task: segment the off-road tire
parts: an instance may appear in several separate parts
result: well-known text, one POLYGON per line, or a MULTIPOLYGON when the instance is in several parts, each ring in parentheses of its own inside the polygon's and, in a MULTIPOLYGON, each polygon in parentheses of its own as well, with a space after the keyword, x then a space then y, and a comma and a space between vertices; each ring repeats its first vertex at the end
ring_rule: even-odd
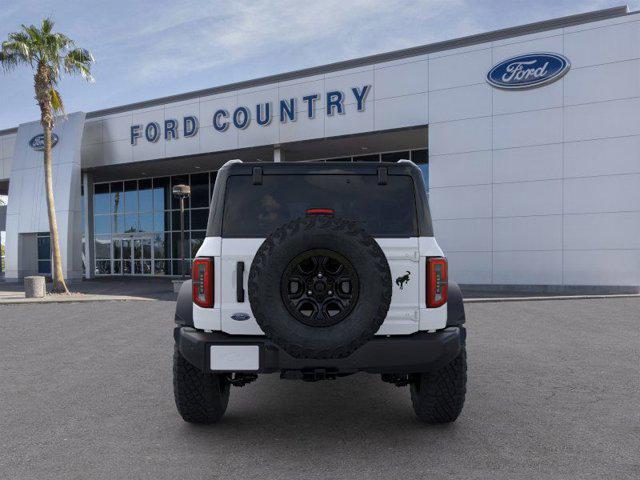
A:
POLYGON ((453 422, 457 419, 462 410, 465 398, 467 375, 466 349, 463 344, 459 354, 453 361, 438 371, 425 373, 415 374, 410 377, 411 383, 410 387, 412 404, 416 415, 422 421, 428 424, 440 424, 453 422))
POLYGON ((328 359, 345 357, 372 338, 385 320, 391 302, 392 290, 390 269, 384 253, 376 241, 354 221, 326 216, 308 216, 290 222, 278 228, 268 236, 258 250, 251 266, 248 281, 248 289, 251 308, 257 322, 266 335, 291 355, 298 358, 328 359), (358 275, 359 291, 357 302, 351 313, 338 323, 328 326, 310 326, 295 319, 286 308, 281 293, 281 279, 288 264, 296 255, 315 249, 324 249, 333 251, 345 257, 352 265, 358 275))
POLYGON ((186 422, 200 424, 210 424, 218 422, 224 414, 228 405, 230 385, 223 375, 204 373, 188 362, 180 353, 176 345, 174 346, 173 367, 173 381, 175 402, 179 413, 186 422))

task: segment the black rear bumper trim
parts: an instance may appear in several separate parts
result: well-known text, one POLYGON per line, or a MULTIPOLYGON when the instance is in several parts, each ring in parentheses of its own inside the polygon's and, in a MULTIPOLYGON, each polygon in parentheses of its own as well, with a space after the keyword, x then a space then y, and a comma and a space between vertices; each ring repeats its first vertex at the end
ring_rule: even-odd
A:
POLYGON ((452 361, 458 354, 466 336, 465 327, 450 327, 434 333, 420 332, 411 335, 375 337, 345 358, 333 359, 319 359, 297 358, 290 355, 264 336, 246 336, 230 335, 220 332, 209 333, 186 326, 177 326, 174 331, 174 338, 183 357, 200 370, 209 372, 210 361, 209 357, 210 347, 214 345, 258 345, 260 349, 259 369, 257 373, 271 373, 285 371, 305 371, 324 370, 339 374, 345 374, 358 372, 403 374, 437 370, 452 361))

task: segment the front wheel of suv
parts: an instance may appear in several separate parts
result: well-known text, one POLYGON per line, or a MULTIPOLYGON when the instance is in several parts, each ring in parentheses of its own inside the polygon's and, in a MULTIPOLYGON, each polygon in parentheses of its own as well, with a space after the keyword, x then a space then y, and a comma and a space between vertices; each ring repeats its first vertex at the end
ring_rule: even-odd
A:
POLYGON ((204 373, 188 362, 181 354, 178 348, 174 345, 173 368, 173 381, 175 402, 179 413, 186 422, 201 424, 210 424, 218 422, 224 414, 228 405, 230 384, 224 375, 204 373))
POLYGON ((440 424, 454 422, 461 412, 463 407, 466 391, 467 372, 466 351, 464 344, 461 351, 453 361, 438 371, 425 373, 415 374, 410 377, 411 387, 411 398, 414 410, 418 418, 428 424, 440 424))

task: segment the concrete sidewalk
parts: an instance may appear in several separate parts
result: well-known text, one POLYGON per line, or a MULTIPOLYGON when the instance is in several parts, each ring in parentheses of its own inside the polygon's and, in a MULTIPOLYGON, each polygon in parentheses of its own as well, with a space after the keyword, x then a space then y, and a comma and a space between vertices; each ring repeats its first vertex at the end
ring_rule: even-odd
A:
MULTIPOLYGON (((8 304, 41 303, 91 302, 100 301, 115 301, 174 300, 178 297, 173 291, 171 279, 143 277, 135 278, 124 277, 120 278, 104 278, 71 282, 68 285, 71 295, 49 293, 43 298, 25 298, 23 283, 12 283, 4 282, 0 283, 0 305, 8 304)), ((50 292, 51 283, 47 283, 47 291, 50 292)))

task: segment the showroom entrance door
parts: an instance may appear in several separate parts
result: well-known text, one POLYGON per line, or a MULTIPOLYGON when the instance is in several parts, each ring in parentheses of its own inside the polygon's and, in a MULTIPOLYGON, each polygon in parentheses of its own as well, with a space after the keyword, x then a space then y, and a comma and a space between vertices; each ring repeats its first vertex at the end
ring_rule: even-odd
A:
POLYGON ((134 234, 122 234, 121 236, 113 238, 113 252, 114 264, 113 273, 125 275, 153 275, 153 234, 144 234, 136 233, 134 234))

